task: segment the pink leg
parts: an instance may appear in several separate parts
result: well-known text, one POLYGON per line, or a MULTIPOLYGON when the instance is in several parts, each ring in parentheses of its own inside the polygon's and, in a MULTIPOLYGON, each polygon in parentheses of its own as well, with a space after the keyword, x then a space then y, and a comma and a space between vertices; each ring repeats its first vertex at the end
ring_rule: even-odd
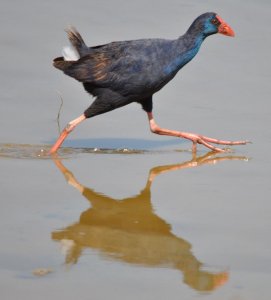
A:
POLYGON ((247 141, 230 141, 220 140, 196 134, 178 131, 161 128, 155 123, 152 113, 147 113, 148 115, 149 122, 151 131, 154 133, 161 135, 166 135, 179 137, 191 140, 193 144, 192 149, 193 153, 195 153, 197 149, 197 144, 201 144, 214 151, 220 152, 224 152, 227 151, 209 144, 212 143, 224 145, 243 145, 249 142, 247 141))
POLYGON ((85 115, 83 113, 82 115, 68 123, 66 127, 64 129, 60 135, 58 139, 52 147, 49 152, 49 154, 51 154, 55 153, 62 144, 70 132, 79 124, 86 119, 85 115))

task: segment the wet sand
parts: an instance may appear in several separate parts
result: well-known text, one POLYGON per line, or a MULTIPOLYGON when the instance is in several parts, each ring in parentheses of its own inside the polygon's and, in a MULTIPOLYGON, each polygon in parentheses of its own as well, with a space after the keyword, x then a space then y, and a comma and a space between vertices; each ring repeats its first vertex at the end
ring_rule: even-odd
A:
POLYGON ((271 162, 269 151, 271 145, 270 122, 270 79, 269 48, 271 4, 267 1, 236 1, 217 5, 217 1, 203 1, 135 2, 113 1, 109 3, 99 1, 58 1, 54 3, 28 0, 23 3, 14 1, 3 3, 0 16, 4 26, 0 28, 2 63, 0 74, 1 85, 0 138, 1 197, 0 202, 0 289, 1 299, 136 299, 258 299, 265 300, 270 299, 269 285, 271 269, 270 248, 270 194, 271 162), (147 37, 175 38, 183 33, 198 14, 212 10, 217 12, 236 30, 236 39, 217 36, 207 39, 195 60, 182 70, 171 83, 155 96, 154 105, 158 123, 169 128, 198 132, 215 137, 252 140, 253 144, 233 148, 233 153, 212 154, 200 146, 197 157, 192 156, 189 141, 154 136, 148 130, 146 117, 138 105, 131 105, 87 121, 72 134, 56 157, 50 158, 46 153, 58 134, 57 114, 60 103, 59 91, 64 100, 60 118, 60 126, 82 113, 91 100, 79 84, 53 69, 51 61, 67 42, 63 28, 70 24, 76 25, 88 44, 95 45, 111 41, 147 37))

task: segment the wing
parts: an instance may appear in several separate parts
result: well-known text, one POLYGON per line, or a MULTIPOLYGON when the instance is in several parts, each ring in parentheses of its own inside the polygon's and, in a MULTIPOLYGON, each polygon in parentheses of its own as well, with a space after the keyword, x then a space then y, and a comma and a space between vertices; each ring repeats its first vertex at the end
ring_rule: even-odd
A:
POLYGON ((163 85, 169 81, 165 76, 164 67, 168 62, 169 53, 165 49, 170 50, 172 41, 155 39, 139 40, 119 42, 115 42, 108 44, 89 48, 90 53, 82 57, 77 61, 64 61, 62 57, 55 59, 54 66, 62 70, 66 74, 76 79, 81 82, 90 84, 94 87, 108 87, 124 95, 139 94, 143 94, 152 93, 160 89, 163 85))

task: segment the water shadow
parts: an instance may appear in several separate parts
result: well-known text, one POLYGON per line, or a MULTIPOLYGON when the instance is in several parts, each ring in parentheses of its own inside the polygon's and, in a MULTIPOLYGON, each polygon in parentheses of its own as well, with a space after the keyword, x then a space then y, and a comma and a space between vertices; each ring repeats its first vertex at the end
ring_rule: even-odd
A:
MULTIPOLYGON (((154 140, 135 138, 129 138, 108 137, 104 138, 100 138, 80 139, 72 139, 65 141, 65 147, 78 148, 91 148, 112 149, 127 148, 131 149, 140 150, 144 149, 145 150, 150 150, 168 147, 184 145, 186 142, 190 147, 190 143, 186 141, 181 139, 171 138, 160 140, 158 139, 154 140)), ((56 141, 50 141, 49 145, 52 144, 56 141)))
POLYGON ((147 267, 163 267, 175 269, 181 271, 183 275, 183 282, 197 291, 211 291, 225 283, 228 279, 229 273, 224 270, 216 272, 208 271, 203 264, 192 253, 192 244, 171 232, 171 225, 156 214, 151 203, 151 186, 155 177, 163 173, 210 164, 215 164, 222 161, 231 160, 248 160, 242 156, 219 156, 212 153, 204 155, 182 163, 154 167, 149 171, 149 175, 145 186, 138 195, 122 199, 115 199, 80 184, 72 172, 65 167, 61 159, 55 158, 54 163, 64 176, 68 183, 78 190, 92 206, 80 214, 79 220, 63 229, 52 232, 52 239, 60 242, 66 251, 65 263, 69 265, 76 264, 85 248, 90 248, 96 250, 105 257, 131 264, 140 265, 147 267))

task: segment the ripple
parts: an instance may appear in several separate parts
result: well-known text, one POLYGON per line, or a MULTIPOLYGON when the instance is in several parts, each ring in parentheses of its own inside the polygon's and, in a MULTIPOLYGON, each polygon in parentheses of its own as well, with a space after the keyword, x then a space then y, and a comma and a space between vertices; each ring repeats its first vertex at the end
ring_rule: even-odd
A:
POLYGON ((22 144, 18 144, 6 143, 4 144, 0 144, 0 158, 7 158, 28 159, 42 159, 40 158, 47 159, 51 157, 48 155, 49 147, 45 145, 22 144))
MULTIPOLYGON (((48 154, 50 149, 50 145, 20 144, 6 143, 2 143, 0 146, 0 158, 25 159, 50 159, 53 157, 48 154)), ((82 148, 62 147, 56 155, 62 158, 70 158, 80 154, 107 154, 136 155, 143 154, 166 153, 179 151, 183 150, 145 150, 126 148, 88 148, 86 147, 82 148)))

